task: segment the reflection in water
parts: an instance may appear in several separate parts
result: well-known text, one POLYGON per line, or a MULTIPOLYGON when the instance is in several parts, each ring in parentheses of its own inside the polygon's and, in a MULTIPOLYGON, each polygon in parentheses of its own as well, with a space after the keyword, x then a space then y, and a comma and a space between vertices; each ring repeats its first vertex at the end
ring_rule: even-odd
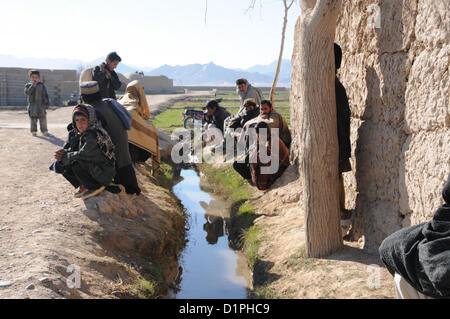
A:
POLYGON ((217 244, 219 237, 223 237, 226 232, 225 227, 226 227, 226 223, 223 217, 213 216, 209 215, 205 215, 205 217, 207 222, 203 225, 203 229, 207 232, 206 238, 207 242, 212 245, 217 244))
POLYGON ((173 187, 173 192, 181 201, 189 215, 189 222, 190 228, 187 235, 188 244, 181 254, 180 262, 182 269, 181 281, 176 293, 176 298, 233 299, 242 299, 247 297, 247 289, 249 285, 250 272, 238 253, 229 248, 228 243, 227 219, 229 218, 229 205, 212 197, 207 193, 200 189, 200 180, 195 170, 183 170, 180 175, 185 179, 173 187))

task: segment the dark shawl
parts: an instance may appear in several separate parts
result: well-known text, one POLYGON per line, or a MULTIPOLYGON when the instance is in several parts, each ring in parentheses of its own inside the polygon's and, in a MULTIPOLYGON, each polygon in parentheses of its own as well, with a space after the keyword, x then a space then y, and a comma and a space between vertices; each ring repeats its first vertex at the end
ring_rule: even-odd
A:
POLYGON ((242 117, 241 116, 240 127, 244 127, 244 124, 260 115, 260 108, 258 107, 253 110, 245 110, 242 117))
MULTIPOLYGON (((350 109, 348 99, 345 88, 340 81, 336 75, 335 77, 335 89, 336 99, 337 121, 338 134, 339 152, 339 162, 340 172, 350 171, 351 167, 348 159, 351 157, 350 127, 350 109)), ((335 68, 336 74, 339 67, 340 69, 342 58, 342 51, 339 45, 334 44, 335 68)))
POLYGON ((216 125, 216 127, 222 131, 223 133, 224 129, 224 120, 230 116, 230 114, 227 110, 222 107, 218 106, 214 114, 213 118, 212 123, 216 125))
POLYGON ((443 191, 443 195, 446 203, 438 209, 431 221, 418 225, 403 229, 393 234, 384 240, 379 249, 380 255, 383 262, 392 274, 397 273, 401 275, 410 285, 423 294, 430 297, 439 298, 450 298, 450 195, 450 174, 449 179, 443 191))
POLYGON ((338 141, 339 143, 339 161, 341 162, 351 157, 350 127, 350 111, 349 104, 345 88, 344 87, 337 77, 335 79, 336 100, 337 112, 338 141))
POLYGON ((127 131, 121 119, 117 114, 111 105, 107 100, 103 100, 94 105, 97 117, 100 121, 102 126, 108 133, 111 139, 115 146, 116 150, 117 168, 121 168, 132 164, 131 158, 129 152, 128 135, 127 131))

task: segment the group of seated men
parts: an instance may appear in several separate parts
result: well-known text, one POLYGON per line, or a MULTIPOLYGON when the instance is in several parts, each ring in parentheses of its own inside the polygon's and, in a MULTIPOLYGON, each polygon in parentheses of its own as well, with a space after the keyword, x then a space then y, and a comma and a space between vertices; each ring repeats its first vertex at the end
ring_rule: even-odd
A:
MULTIPOLYGON (((245 155, 233 163, 234 169, 252 184, 261 189, 267 189, 283 172, 289 164, 288 155, 291 144, 291 134, 285 119, 276 111, 270 101, 265 100, 260 90, 254 87, 245 79, 237 79, 236 85, 241 104, 239 111, 235 115, 231 115, 215 100, 208 103, 205 111, 208 124, 222 131, 225 143, 229 140, 230 136, 236 138, 238 145, 249 143, 246 139, 251 131, 257 136, 252 140, 260 140, 263 135, 259 134, 268 125, 269 130, 265 148, 270 154, 272 145, 280 145, 278 157, 278 170, 269 174, 262 174, 262 164, 255 155, 259 153, 259 143, 255 143, 246 148, 245 155), (278 134, 278 138, 274 141, 269 138, 275 130, 278 134)), ((346 91, 339 79, 337 74, 342 62, 342 49, 336 42, 334 46, 335 68, 335 81, 337 134, 339 147, 339 182, 340 188, 339 193, 341 213, 341 217, 345 219, 349 212, 345 207, 345 195, 343 179, 343 173, 353 170, 350 163, 351 152, 350 133, 350 109, 346 91)))
POLYGON ((223 139, 219 145, 223 150, 227 150, 227 143, 232 143, 233 157, 234 159, 233 167, 244 179, 261 190, 267 190, 289 165, 289 150, 291 143, 291 134, 286 120, 276 111, 269 100, 265 100, 260 90, 254 87, 245 79, 237 79, 236 85, 241 104, 237 113, 233 116, 224 108, 219 105, 220 100, 209 101, 204 109, 207 129, 216 128, 223 134, 223 139), (272 156, 270 160, 262 160, 265 155, 272 156), (235 149, 244 151, 236 156, 235 149), (268 167, 275 167, 270 171, 268 167), (276 154, 271 151, 276 151, 276 154))

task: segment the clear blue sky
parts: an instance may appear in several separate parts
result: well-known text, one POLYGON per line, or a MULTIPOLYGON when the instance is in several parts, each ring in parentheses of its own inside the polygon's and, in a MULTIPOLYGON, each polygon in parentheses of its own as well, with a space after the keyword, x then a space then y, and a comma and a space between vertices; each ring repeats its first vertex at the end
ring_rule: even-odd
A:
MULTIPOLYGON (((282 0, 257 0, 255 8, 246 14, 250 0, 208 0, 208 11, 205 24, 205 0, 42 0, 36 1, 15 0, 1 2, 0 7, 2 14, 0 21, 2 44, 0 48, 0 54, 22 57, 79 59, 88 62, 103 56, 113 50, 118 52, 126 64, 143 67, 157 67, 164 64, 179 65, 214 62, 225 67, 236 68, 245 68, 258 64, 268 64, 277 59, 280 45, 283 10, 282 0)), ((293 31, 300 9, 297 0, 290 11, 284 58, 291 58, 293 45, 293 31)))

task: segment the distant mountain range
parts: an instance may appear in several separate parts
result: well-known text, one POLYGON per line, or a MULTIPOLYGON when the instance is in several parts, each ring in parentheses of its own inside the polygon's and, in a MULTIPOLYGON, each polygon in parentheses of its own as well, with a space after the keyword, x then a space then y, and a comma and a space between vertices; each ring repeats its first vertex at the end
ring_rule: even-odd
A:
MULTIPOLYGON (((247 79, 255 85, 262 86, 272 85, 273 79, 274 69, 273 73, 269 66, 256 66, 246 70, 230 69, 219 66, 211 62, 208 64, 194 64, 183 66, 173 66, 165 65, 146 73, 149 75, 164 75, 174 80, 174 85, 212 85, 231 86, 235 85, 235 80, 242 77, 247 79)), ((280 74, 279 84, 281 85, 288 86, 290 82, 290 70, 288 74, 280 74)))
MULTIPOLYGON (((145 75, 164 75, 174 80, 174 85, 210 85, 233 86, 236 80, 242 77, 248 79, 250 83, 259 86, 271 86, 277 65, 277 61, 267 65, 256 65, 247 69, 231 69, 219 66, 212 62, 208 64, 193 64, 182 66, 174 66, 164 65, 155 69, 136 67, 121 63, 118 66, 117 71, 123 74, 139 71, 143 71, 145 75)), ((15 67, 45 69, 72 69, 81 70, 87 67, 100 64, 104 59, 102 58, 89 62, 78 60, 36 58, 17 58, 13 56, 5 55, 0 55, 0 67, 15 67)), ((290 60, 283 60, 278 83, 279 86, 290 86, 291 68, 291 64, 290 60)))
MULTIPOLYGON (((274 61, 274 62, 268 65, 256 65, 245 70, 245 71, 250 72, 257 72, 263 74, 269 75, 273 78, 275 74, 278 62, 279 61, 274 61)), ((291 64, 291 60, 283 59, 281 65, 279 78, 284 80, 290 82, 292 65, 291 64)))

